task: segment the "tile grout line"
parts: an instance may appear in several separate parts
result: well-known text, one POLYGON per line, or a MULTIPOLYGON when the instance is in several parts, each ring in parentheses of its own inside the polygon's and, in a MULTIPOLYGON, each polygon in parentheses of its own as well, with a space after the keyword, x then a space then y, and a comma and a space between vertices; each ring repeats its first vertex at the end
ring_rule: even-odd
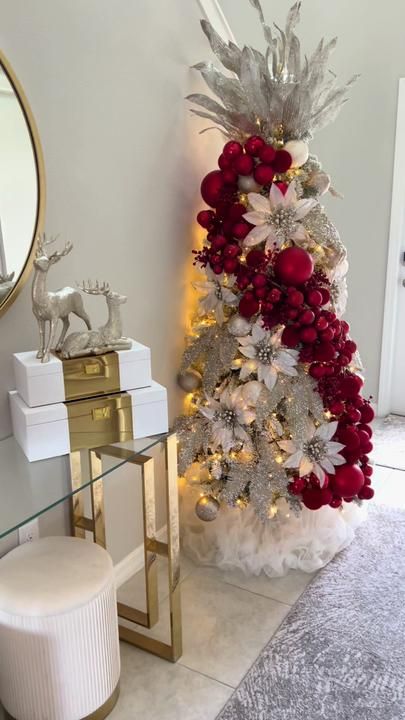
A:
POLYGON ((220 685, 224 687, 228 688, 233 691, 235 690, 237 686, 230 685, 230 684, 222 681, 206 673, 196 670, 185 664, 181 662, 181 658, 177 661, 177 665, 178 665, 196 674, 211 680, 220 685))

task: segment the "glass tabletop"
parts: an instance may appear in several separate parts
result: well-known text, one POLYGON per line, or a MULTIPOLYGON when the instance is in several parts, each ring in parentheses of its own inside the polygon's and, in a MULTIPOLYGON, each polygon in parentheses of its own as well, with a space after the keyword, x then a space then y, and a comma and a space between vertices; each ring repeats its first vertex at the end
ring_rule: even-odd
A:
POLYGON ((126 458, 109 458, 108 466, 98 475, 91 477, 89 469, 84 463, 79 486, 73 492, 70 480, 70 464, 68 455, 35 462, 29 462, 13 436, 0 441, 0 539, 89 486, 94 482, 111 474, 119 467, 126 464, 133 455, 144 454, 163 441, 169 436, 171 432, 116 444, 114 446, 128 449, 133 454, 126 458))

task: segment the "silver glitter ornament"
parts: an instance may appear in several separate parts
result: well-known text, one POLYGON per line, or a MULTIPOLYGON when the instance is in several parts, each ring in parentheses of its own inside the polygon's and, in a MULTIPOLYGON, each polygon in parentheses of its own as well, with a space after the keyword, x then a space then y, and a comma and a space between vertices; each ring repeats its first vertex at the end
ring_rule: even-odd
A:
POLYGON ((208 495, 199 498, 196 504, 195 508, 196 516, 203 521, 209 522, 215 520, 217 516, 220 506, 219 502, 212 496, 208 495))
POLYGON ((227 326, 230 334, 237 337, 241 337, 245 336, 249 334, 251 330, 251 324, 248 320, 241 316, 237 314, 232 317, 229 321, 227 326))
POLYGON ((186 393, 193 392, 201 386, 202 382, 202 378, 201 374, 197 371, 193 369, 188 369, 178 374, 177 383, 186 393))

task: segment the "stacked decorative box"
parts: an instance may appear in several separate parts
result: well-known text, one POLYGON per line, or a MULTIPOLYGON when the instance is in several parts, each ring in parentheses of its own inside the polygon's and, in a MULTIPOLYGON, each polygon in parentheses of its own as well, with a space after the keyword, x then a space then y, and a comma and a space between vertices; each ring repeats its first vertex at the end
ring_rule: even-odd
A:
POLYGON ((53 355, 48 363, 41 363, 34 351, 14 354, 14 366, 16 390, 9 393, 14 434, 27 457, 31 461, 63 455, 74 451, 166 432, 168 428, 167 395, 165 388, 151 379, 150 349, 133 340, 129 350, 65 360, 53 355))

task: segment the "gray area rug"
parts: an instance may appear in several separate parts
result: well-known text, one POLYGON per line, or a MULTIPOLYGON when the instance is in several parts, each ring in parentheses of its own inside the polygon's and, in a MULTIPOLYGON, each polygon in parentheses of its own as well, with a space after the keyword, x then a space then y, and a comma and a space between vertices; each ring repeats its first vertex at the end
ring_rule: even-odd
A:
POLYGON ((311 583, 245 677, 220 714, 217 720, 405 720, 405 512, 389 508, 371 506, 368 521, 358 530, 355 542, 333 560, 311 583))

